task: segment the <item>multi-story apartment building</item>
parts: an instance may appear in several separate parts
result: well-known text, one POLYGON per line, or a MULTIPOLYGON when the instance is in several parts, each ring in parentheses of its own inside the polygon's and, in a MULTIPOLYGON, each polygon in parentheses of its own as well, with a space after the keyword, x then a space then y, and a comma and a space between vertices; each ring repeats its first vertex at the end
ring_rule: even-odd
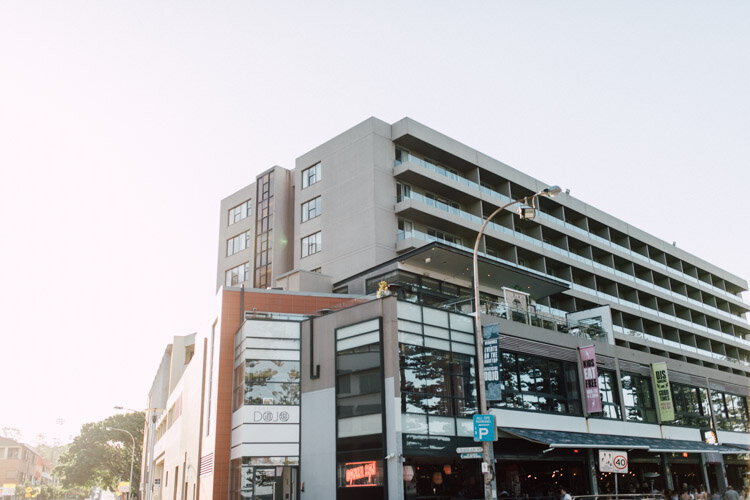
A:
POLYGON ((519 218, 513 205, 490 221, 479 244, 479 304, 474 304, 471 273, 473 244, 484 219, 501 206, 542 191, 548 185, 408 118, 390 124, 371 118, 298 158, 293 172, 276 166, 222 202, 217 287, 283 288, 260 292, 239 306, 240 322, 221 330, 222 350, 235 354, 232 374, 226 361, 213 377, 217 391, 234 391, 231 420, 216 409, 213 494, 262 498, 270 490, 307 498, 411 498, 430 494, 473 498, 482 479, 478 459, 461 457, 456 449, 473 447, 471 416, 477 412, 473 311, 478 308, 482 324, 496 331, 497 363, 489 407, 498 421, 495 447, 497 488, 513 496, 546 496, 561 484, 578 494, 610 490, 614 475, 599 471, 597 450, 628 451, 629 471, 621 476, 620 487, 678 489, 684 484, 722 490, 729 480, 736 488, 745 481, 750 443, 748 397, 750 382, 750 329, 745 280, 565 194, 535 200, 536 217, 519 218), (290 302, 265 303, 267 294, 289 294, 287 300, 329 296, 333 292, 352 302, 343 310, 293 309, 290 302), (301 395, 296 411, 267 387, 298 382, 301 395), (263 427, 246 427, 258 404, 277 405, 263 427), (299 449, 289 441, 289 431, 275 425, 299 425, 299 449), (383 281, 389 286, 385 298, 373 300, 383 281), (261 315, 270 312, 303 314, 286 318, 261 315), (271 319, 288 323, 287 327, 262 323, 271 319), (274 468, 299 465, 298 473, 274 468), (277 449, 270 445, 273 435, 282 441, 277 449))
POLYGON ((3 496, 11 497, 15 495, 15 486, 21 486, 38 485, 51 483, 51 463, 45 459, 32 447, 9 438, 0 437, 0 481, 2 485, 3 496))

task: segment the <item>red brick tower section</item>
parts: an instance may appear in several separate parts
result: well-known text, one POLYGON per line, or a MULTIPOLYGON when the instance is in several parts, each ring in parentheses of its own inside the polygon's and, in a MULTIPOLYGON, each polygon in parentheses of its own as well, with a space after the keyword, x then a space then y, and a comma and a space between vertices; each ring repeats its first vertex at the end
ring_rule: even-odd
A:
POLYGON ((234 346, 234 335, 241 325, 240 307, 243 302, 245 311, 272 312, 294 314, 314 314, 323 309, 337 310, 367 301, 368 299, 348 297, 336 294, 324 295, 251 289, 244 292, 244 300, 241 292, 236 290, 222 290, 220 315, 218 326, 219 339, 216 346, 219 350, 217 381, 214 456, 213 485, 213 498, 227 498, 229 489, 229 464, 230 460, 234 346))

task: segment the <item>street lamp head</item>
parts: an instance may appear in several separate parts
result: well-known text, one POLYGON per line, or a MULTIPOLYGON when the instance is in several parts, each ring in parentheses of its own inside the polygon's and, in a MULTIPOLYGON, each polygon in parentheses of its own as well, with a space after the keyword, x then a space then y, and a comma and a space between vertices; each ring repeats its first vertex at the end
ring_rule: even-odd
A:
POLYGON ((550 186, 544 189, 538 193, 538 197, 539 196, 553 197, 559 194, 562 190, 559 186, 555 185, 554 186, 550 186))

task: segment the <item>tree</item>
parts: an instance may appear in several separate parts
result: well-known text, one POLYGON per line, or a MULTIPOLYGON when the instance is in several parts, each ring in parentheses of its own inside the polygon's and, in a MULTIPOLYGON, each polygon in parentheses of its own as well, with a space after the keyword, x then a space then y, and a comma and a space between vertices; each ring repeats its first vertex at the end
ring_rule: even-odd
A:
POLYGON ((135 457, 133 471, 133 484, 140 484, 140 459, 142 452, 144 421, 145 416, 143 411, 125 414, 117 414, 97 423, 87 423, 82 426, 80 435, 74 438, 68 449, 59 459, 59 466, 54 470, 61 475, 63 484, 66 488, 75 487, 89 487, 97 486, 114 490, 119 479, 127 482, 130 473, 132 440, 125 432, 106 429, 107 427, 125 429, 131 433, 135 441, 135 457))

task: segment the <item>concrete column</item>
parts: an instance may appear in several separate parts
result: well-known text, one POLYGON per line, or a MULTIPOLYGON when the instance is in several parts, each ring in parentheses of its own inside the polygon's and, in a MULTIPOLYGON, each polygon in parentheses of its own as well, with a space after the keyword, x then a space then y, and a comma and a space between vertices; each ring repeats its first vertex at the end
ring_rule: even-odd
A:
MULTIPOLYGON (((662 453, 661 456, 662 474, 664 478, 664 486, 666 490, 674 490, 674 486, 672 474, 671 469, 669 462, 667 453, 662 453)), ((669 492, 665 492, 666 495, 669 492)))
POLYGON ((728 483, 725 470, 725 466, 723 460, 723 456, 720 455, 721 463, 714 463, 714 468, 717 479, 718 487, 720 492, 725 491, 728 483))
POLYGON ((598 485, 598 481, 597 468, 598 461, 595 457, 593 448, 587 448, 587 461, 590 491, 592 495, 599 495, 598 485))
POLYGON ((706 462, 706 454, 701 452, 700 456, 701 472, 703 484, 705 485, 708 492, 710 495, 711 491, 707 468, 711 465, 706 462))

